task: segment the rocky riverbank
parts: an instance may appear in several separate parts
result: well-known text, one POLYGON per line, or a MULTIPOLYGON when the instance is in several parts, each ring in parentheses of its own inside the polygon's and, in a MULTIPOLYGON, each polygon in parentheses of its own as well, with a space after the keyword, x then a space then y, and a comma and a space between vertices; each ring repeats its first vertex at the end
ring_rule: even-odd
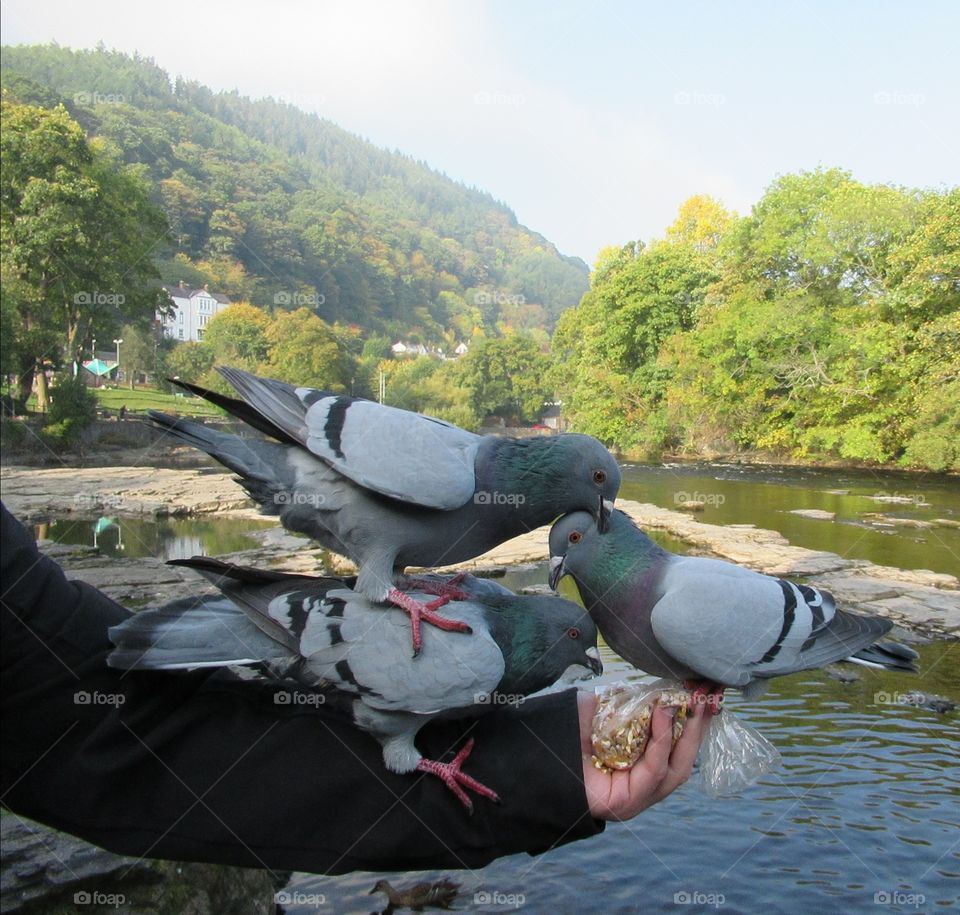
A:
MULTIPOLYGON (((807 578, 832 591, 843 606, 889 617, 902 626, 940 637, 960 638, 960 581, 953 575, 922 570, 903 570, 791 545, 780 533, 747 525, 715 525, 703 523, 691 514, 622 499, 617 504, 645 529, 659 529, 691 545, 695 551, 727 559, 768 574, 807 578)), ((167 469, 124 467, 67 469, 1 468, 0 481, 4 502, 17 517, 29 521, 67 513, 127 516, 210 515, 261 518, 230 474, 215 468, 167 469)), ((66 567, 70 575, 90 582, 121 602, 143 604, 195 593, 202 587, 194 573, 168 566, 156 559, 110 559, 89 548, 49 544, 44 547, 66 567)), ((234 562, 301 572, 350 572, 352 566, 304 539, 277 529, 253 532, 251 549, 223 557, 234 562)), ((479 570, 547 559, 547 527, 509 541, 459 568, 479 570)))

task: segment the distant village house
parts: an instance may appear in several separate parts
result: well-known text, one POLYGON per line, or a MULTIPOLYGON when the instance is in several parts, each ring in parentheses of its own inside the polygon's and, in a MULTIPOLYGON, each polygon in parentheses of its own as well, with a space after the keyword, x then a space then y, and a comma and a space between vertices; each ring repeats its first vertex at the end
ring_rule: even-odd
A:
POLYGON ((163 287, 174 303, 174 309, 167 315, 156 314, 164 336, 180 341, 200 342, 203 338, 207 324, 212 317, 232 303, 228 296, 209 291, 207 286, 195 289, 189 287, 182 281, 176 285, 163 287))

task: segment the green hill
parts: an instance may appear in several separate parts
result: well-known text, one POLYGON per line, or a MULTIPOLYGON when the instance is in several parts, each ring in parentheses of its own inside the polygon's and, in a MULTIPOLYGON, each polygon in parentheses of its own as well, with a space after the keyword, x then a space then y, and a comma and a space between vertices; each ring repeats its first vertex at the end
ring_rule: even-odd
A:
POLYGON ((139 166, 171 224, 173 246, 157 252, 157 265, 165 282, 208 283, 230 296, 265 306, 309 304, 325 320, 357 324, 364 329, 431 342, 468 336, 475 327, 550 331, 561 312, 577 303, 588 287, 588 268, 579 258, 564 257, 543 237, 518 224, 512 210, 485 192, 464 186, 406 155, 381 149, 323 119, 272 99, 253 100, 170 77, 152 61, 105 50, 76 51, 56 46, 5 47, 0 54, 4 91, 20 101, 51 107, 61 102, 91 136, 99 137, 120 161, 139 166))

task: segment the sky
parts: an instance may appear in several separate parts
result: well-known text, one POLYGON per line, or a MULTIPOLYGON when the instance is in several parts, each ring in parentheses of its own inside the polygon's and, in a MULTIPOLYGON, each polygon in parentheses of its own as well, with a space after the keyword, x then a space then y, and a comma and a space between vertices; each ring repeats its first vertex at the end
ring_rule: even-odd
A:
POLYGON ((4 44, 51 42, 72 47, 106 46, 152 58, 169 73, 253 97, 274 96, 325 117, 381 146, 402 151, 509 204, 521 222, 590 264, 601 247, 660 236, 690 195, 708 193, 739 213, 746 213, 777 175, 820 166, 848 168, 861 181, 940 189, 960 182, 960 69, 956 61, 960 2, 939 2, 723 2, 650 3, 607 0, 392 0, 291 0, 140 3, 133 0, 4 0, 0 35, 4 44))

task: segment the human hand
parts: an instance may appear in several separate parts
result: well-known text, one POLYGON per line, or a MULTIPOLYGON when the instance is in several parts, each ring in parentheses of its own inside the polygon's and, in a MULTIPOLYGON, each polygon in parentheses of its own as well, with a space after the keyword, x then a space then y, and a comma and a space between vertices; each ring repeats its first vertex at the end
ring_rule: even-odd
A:
POLYGON ((659 707, 654 710, 650 740, 643 756, 631 769, 604 772, 596 768, 592 761, 591 732, 598 699, 595 694, 582 691, 578 694, 578 702, 584 781, 590 812, 596 818, 606 820, 627 820, 666 797, 688 779, 711 718, 704 703, 695 703, 688 714, 682 735, 671 751, 673 717, 676 710, 659 707))

